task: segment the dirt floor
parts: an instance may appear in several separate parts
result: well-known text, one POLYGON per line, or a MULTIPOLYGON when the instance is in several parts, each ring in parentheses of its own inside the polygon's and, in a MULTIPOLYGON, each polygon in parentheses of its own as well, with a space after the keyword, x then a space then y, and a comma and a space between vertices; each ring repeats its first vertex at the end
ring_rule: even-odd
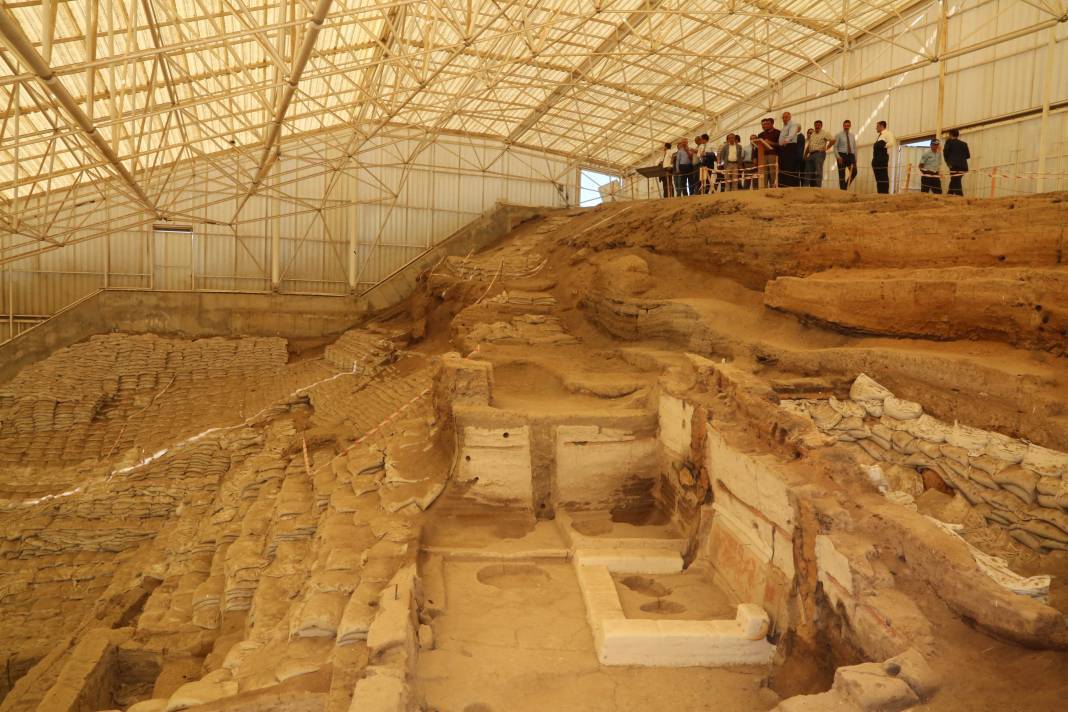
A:
POLYGON ((446 563, 445 574, 448 596, 448 611, 435 621, 436 649, 420 655, 417 671, 418 685, 430 709, 451 712, 468 710, 529 712, 551 709, 586 711, 637 709, 668 712, 702 709, 713 703, 718 710, 766 710, 774 706, 777 696, 760 686, 765 675, 761 670, 692 668, 662 669, 640 668, 608 668, 598 665, 578 585, 570 565, 563 563, 497 565, 474 562, 446 563))

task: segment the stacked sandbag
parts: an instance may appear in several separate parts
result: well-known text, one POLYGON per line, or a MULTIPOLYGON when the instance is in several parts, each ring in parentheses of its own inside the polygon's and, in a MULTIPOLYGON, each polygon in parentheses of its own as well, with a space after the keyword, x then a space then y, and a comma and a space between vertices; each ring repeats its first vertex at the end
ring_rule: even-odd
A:
POLYGON ((396 359, 396 348, 392 341, 383 334, 360 329, 354 329, 346 332, 336 341, 325 348, 324 355, 326 361, 343 371, 366 375, 372 375, 380 368, 396 359))
POLYGON ((577 339, 568 332, 557 317, 544 314, 524 314, 513 317, 508 321, 480 322, 471 325, 463 335, 464 342, 472 346, 481 343, 491 343, 509 345, 555 345, 577 343, 577 339))
MULTIPOLYGON (((1037 551, 1068 550, 1068 454, 1001 434, 956 423, 950 424, 924 413, 921 404, 899 398, 863 373, 852 384, 849 400, 804 400, 783 402, 790 409, 808 414, 819 429, 843 443, 852 443, 876 462, 914 469, 919 475, 929 470, 957 491, 989 522, 1005 527, 1014 539, 1037 551)), ((899 482, 908 482, 900 469, 894 471, 899 482)), ((914 479, 908 486, 916 487, 914 479)))
POLYGON ((200 583, 194 591, 192 598, 192 623, 198 627, 210 630, 218 629, 221 622, 221 611, 225 586, 225 576, 220 574, 213 574, 200 583))
POLYGON ((514 289, 506 289, 492 297, 483 301, 487 304, 494 304, 514 312, 529 313, 533 312, 543 314, 552 311, 557 305, 557 299, 549 292, 530 291, 514 289))
POLYGON ((310 637, 335 637, 346 601, 346 596, 336 591, 308 591, 291 617, 290 638, 310 637))
POLYGON ((154 447, 156 443, 173 442, 176 433, 189 431, 222 418, 230 422, 241 413, 246 385, 273 381, 289 360, 284 338, 202 339, 193 341, 148 335, 105 334, 57 351, 48 358, 23 369, 12 381, 0 388, 0 463, 61 464, 116 455, 132 447, 154 447))
POLYGON ((174 712, 202 705, 238 694, 238 682, 232 679, 229 671, 224 669, 212 672, 199 680, 183 684, 171 695, 165 708, 165 712, 174 712))
POLYGON ((253 535, 241 535, 229 547, 226 554, 225 567, 224 612, 248 610, 263 570, 267 567, 268 561, 263 555, 264 537, 253 535))

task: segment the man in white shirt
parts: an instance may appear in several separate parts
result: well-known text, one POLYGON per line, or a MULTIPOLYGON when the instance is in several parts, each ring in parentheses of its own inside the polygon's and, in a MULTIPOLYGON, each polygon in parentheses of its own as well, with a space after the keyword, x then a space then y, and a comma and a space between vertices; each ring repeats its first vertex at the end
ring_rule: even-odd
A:
POLYGON ((940 141, 934 138, 930 143, 930 147, 922 153, 919 165, 921 176, 921 192, 925 193, 942 194, 942 189, 941 175, 942 159, 940 141))
POLYGON ((877 193, 886 194, 893 192, 892 158, 895 154, 896 144, 896 138, 888 129, 887 121, 879 121, 876 125, 878 135, 873 147, 873 152, 871 166, 876 179, 877 193))
POLYGON ((822 121, 818 120, 814 122, 812 134, 808 137, 805 149, 806 157, 805 168, 808 185, 815 187, 822 187, 823 172, 826 153, 833 144, 833 140, 828 132, 824 130, 822 121))
POLYGON ((784 112, 782 116, 783 122, 779 140, 780 151, 779 160, 779 184, 783 186, 800 186, 801 159, 798 143, 798 137, 801 131, 800 125, 792 120, 791 112, 784 112))

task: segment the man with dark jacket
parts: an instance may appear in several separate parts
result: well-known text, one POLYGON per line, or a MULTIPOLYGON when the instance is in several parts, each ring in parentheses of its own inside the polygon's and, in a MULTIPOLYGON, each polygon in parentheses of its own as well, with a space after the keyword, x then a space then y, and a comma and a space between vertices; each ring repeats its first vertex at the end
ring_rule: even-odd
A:
POLYGON ((943 158, 950 172, 950 180, 947 194, 963 196, 962 182, 963 174, 969 171, 968 162, 970 155, 967 143, 959 139, 959 130, 955 129, 948 130, 949 137, 942 148, 943 158))
POLYGON ((770 118, 761 119, 761 126, 762 130, 757 139, 757 145, 759 149, 759 154, 757 158, 758 168, 758 187, 769 188, 776 188, 779 184, 779 151, 780 131, 774 127, 774 119, 770 118))
POLYGON ((896 138, 889 132, 886 121, 878 121, 876 125, 878 136, 873 146, 871 164, 878 193, 883 194, 890 193, 889 158, 896 144, 896 138))

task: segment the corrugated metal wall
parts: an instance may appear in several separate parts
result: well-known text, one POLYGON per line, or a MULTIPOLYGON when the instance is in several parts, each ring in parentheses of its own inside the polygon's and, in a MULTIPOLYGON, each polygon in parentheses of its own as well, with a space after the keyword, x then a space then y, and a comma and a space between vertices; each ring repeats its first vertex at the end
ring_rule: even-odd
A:
MULTIPOLYGON (((227 176, 205 169, 172 179, 178 190, 169 209, 191 216, 192 235, 150 230, 122 231, 13 262, 0 268, 0 341, 19 328, 7 323, 7 316, 38 318, 48 316, 101 287, 176 290, 270 291, 272 239, 277 236, 279 251, 279 291, 289 293, 342 294, 349 293, 349 254, 355 242, 357 291, 366 288, 500 202, 562 208, 577 192, 575 164, 560 156, 539 154, 486 140, 445 136, 428 145, 418 135, 406 140, 385 139, 362 146, 357 160, 345 162, 340 170, 328 170, 343 163, 338 138, 328 135, 286 143, 265 185, 244 207, 236 224, 232 225, 237 200, 216 198, 227 176)), ((118 210, 103 202, 104 217, 119 221, 130 216, 105 212, 118 210)), ((233 166, 233 175, 251 174, 255 166, 233 166)))

